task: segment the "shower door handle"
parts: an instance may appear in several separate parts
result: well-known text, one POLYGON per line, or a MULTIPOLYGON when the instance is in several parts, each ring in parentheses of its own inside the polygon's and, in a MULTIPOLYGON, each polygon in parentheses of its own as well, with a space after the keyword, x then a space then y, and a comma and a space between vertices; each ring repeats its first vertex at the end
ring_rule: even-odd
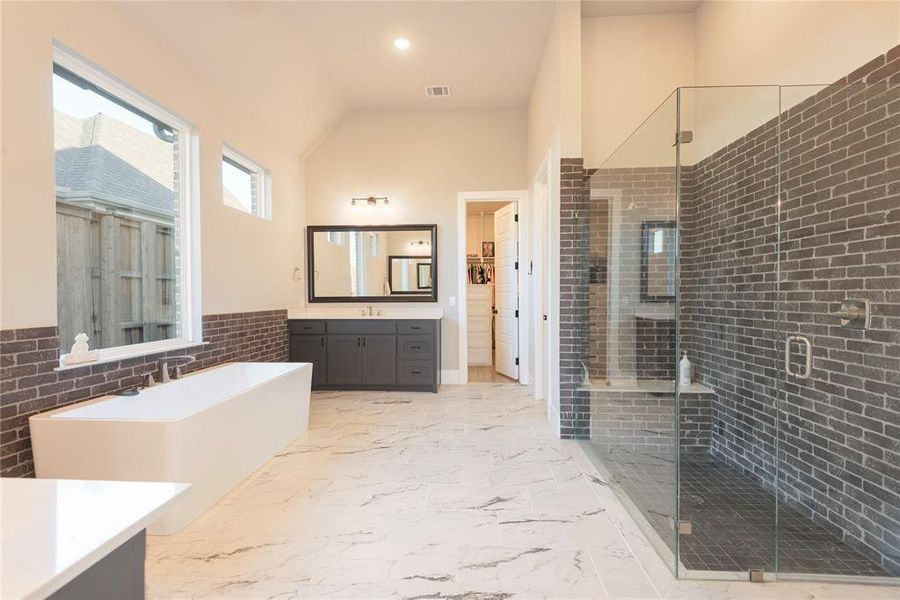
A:
POLYGON ((789 335, 785 341, 785 360, 784 367, 787 374, 799 379, 809 379, 812 372, 812 345, 810 340, 807 336, 799 335, 789 335), (805 363, 803 371, 794 372, 791 368, 791 359, 792 353, 791 348, 793 340, 805 344, 805 363))

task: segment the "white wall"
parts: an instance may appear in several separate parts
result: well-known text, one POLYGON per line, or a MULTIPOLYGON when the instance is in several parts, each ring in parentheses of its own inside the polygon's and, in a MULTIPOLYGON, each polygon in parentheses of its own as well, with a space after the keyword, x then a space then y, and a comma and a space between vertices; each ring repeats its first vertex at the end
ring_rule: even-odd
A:
POLYGON ((714 1, 702 3, 696 12, 696 72, 698 85, 815 84, 829 84, 900 42, 900 0, 836 0, 789 1, 776 0, 763 2, 714 1))
MULTIPOLYGON (((692 13, 666 15, 646 15, 629 17, 588 18, 583 20, 582 62, 583 66, 583 142, 585 166, 597 167, 668 98, 676 87, 694 83, 694 23, 692 13)), ((663 124, 661 119, 655 119, 655 138, 666 139, 673 137, 674 123, 663 124)))
MULTIPOLYGON (((587 18, 582 25, 584 152, 586 167, 598 167, 612 154, 676 86, 724 86, 830 84, 900 42, 900 0, 772 1, 743 1, 717 0, 703 2, 692 14, 587 18)), ((686 91, 682 101, 682 128, 695 131, 695 143, 684 148, 690 161, 697 161, 778 114, 778 89, 744 89, 686 91)), ((653 119, 652 128, 641 132, 642 139, 631 141, 616 166, 673 165, 672 155, 662 149, 659 141, 672 136, 675 126, 667 117, 653 119)), ((785 90, 781 103, 793 103, 816 91, 811 87, 804 90, 785 90)))
MULTIPOLYGON (((559 426, 558 392, 559 388, 559 239, 560 159, 582 157, 582 123, 581 2, 556 0, 554 17, 538 70, 528 108, 528 185, 531 198, 536 198, 535 179, 545 167, 549 175, 548 223, 542 230, 547 236, 533 239, 533 249, 547 248, 549 267, 548 279, 545 283, 550 290, 548 323, 550 343, 548 372, 549 382, 548 415, 555 429, 559 426)), ((527 351, 529 373, 536 373, 534 341, 538 327, 542 326, 537 311, 526 310, 525 314, 530 316, 527 327, 529 344, 527 351)), ((530 232, 537 217, 538 206, 532 202, 530 211, 520 215, 520 228, 530 232)), ((529 298, 529 306, 534 305, 537 298, 529 298)), ((522 260, 531 260, 531 256, 523 256, 522 260)))
POLYGON ((450 306, 449 297, 458 297, 458 267, 465 249, 457 247, 457 192, 524 189, 527 185, 527 119, 524 109, 392 111, 387 110, 353 111, 319 144, 306 160, 307 224, 314 225, 354 224, 438 224, 438 302, 445 312, 442 334, 442 370, 458 370, 458 326, 457 307, 450 306), (388 207, 352 209, 351 197, 387 196, 391 202, 388 207))
MULTIPOLYGON (((51 74, 53 39, 58 40, 193 124, 200 138, 199 181, 202 204, 202 308, 204 314, 283 308, 301 304, 302 282, 292 281, 293 267, 302 265, 301 245, 304 210, 304 183, 298 154, 279 145, 270 134, 276 124, 257 121, 229 102, 227 91, 208 86, 201 76, 185 68, 180 57, 154 41, 110 3, 7 3, 2 3, 2 187, 0 191, 0 269, 2 273, 0 327, 9 328, 53 325, 57 322, 55 204, 54 200, 51 74), (264 221, 223 205, 220 177, 220 147, 225 141, 272 171, 272 222, 264 221)), ((328 125, 319 122, 316 136, 328 125)))
POLYGON ((580 157, 582 138, 581 115, 581 38, 580 3, 558 0, 553 21, 539 68, 530 100, 528 114, 529 137, 528 142, 528 171, 531 176, 536 172, 549 149, 553 148, 557 157, 580 157))

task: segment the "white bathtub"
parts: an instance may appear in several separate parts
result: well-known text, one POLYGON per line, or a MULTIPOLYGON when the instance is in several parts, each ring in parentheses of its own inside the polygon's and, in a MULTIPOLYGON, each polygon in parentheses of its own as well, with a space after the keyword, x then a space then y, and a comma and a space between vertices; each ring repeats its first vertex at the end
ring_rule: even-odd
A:
POLYGON ((42 478, 186 482, 193 487, 148 530, 155 534, 174 533, 190 523, 242 480, 307 429, 312 365, 305 363, 231 363, 142 391, 138 396, 108 396, 30 417, 36 476, 42 478))

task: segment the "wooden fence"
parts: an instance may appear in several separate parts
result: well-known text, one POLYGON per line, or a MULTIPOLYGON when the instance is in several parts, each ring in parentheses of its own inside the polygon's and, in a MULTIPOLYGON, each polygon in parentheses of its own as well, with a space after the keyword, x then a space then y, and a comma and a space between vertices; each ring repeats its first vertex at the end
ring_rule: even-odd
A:
POLYGON ((57 201, 58 303, 59 332, 62 352, 68 352, 77 333, 85 331, 91 338, 91 348, 104 348, 170 338, 176 335, 176 282, 174 225, 128 216, 99 212, 73 204, 57 201))

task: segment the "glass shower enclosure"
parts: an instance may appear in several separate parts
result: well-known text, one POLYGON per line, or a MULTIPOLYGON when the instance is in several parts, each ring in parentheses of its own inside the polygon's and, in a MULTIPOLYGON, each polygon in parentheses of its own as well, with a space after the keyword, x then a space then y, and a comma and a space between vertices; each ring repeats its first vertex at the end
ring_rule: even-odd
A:
POLYGON ((842 83, 826 86, 687 87, 677 89, 603 165, 586 173, 587 214, 581 235, 589 236, 589 255, 584 266, 589 289, 582 389, 590 398, 590 438, 584 448, 679 577, 768 580, 777 577, 869 578, 884 583, 900 583, 900 143, 900 85, 895 82, 842 83))

